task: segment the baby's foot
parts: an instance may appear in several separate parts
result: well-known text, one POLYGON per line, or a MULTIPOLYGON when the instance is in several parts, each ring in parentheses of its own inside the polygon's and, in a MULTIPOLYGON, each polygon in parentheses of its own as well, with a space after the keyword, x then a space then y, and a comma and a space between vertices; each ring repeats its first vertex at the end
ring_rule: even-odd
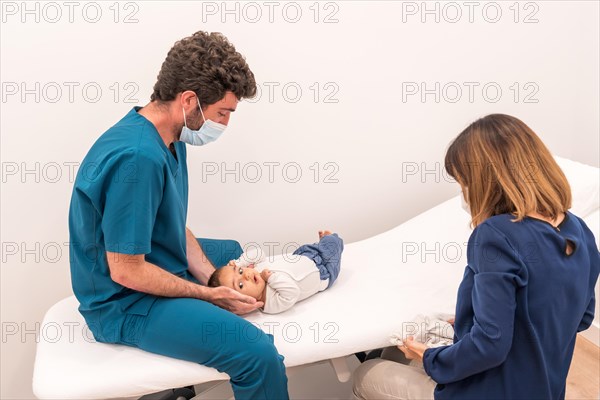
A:
POLYGON ((325 236, 333 234, 331 233, 333 232, 326 230, 322 230, 324 231, 320 231, 318 232, 319 236, 319 239, 321 239, 325 236))

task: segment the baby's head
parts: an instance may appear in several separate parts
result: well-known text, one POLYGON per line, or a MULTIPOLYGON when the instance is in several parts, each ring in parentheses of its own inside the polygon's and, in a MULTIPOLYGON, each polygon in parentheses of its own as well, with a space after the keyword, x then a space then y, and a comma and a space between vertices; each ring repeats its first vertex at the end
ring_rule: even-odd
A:
POLYGON ((211 287, 225 286, 230 287, 241 293, 262 301, 264 293, 266 288, 266 284, 260 273, 253 267, 240 267, 233 265, 226 265, 221 268, 216 269, 210 278, 207 285, 211 287))

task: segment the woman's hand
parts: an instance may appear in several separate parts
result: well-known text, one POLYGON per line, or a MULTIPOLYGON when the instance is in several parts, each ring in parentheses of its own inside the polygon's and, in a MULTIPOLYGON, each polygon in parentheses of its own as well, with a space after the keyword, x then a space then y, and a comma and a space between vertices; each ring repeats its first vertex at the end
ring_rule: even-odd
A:
POLYGON ((405 354, 407 359, 416 359, 422 361, 424 353, 428 348, 425 344, 415 341, 413 337, 409 336, 404 342, 403 340, 403 345, 397 347, 405 354))

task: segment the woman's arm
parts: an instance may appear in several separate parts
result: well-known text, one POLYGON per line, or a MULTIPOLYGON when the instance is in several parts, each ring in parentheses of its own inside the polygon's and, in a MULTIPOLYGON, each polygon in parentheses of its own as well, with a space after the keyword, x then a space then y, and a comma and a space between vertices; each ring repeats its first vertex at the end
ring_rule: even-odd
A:
POLYGON ((474 273, 474 280, 471 294, 474 315, 472 329, 453 345, 425 350, 423 357, 424 370, 437 382, 443 384, 458 381, 502 364, 506 358, 512 346, 516 305, 516 290, 525 284, 519 275, 523 263, 504 235, 495 228, 484 223, 477 228, 477 232, 470 244, 469 251, 473 258, 469 263, 474 273))
POLYGON ((592 296, 586 310, 578 327, 577 332, 580 332, 585 330, 589 328, 593 322, 595 310, 595 295, 596 294, 592 293, 592 296))

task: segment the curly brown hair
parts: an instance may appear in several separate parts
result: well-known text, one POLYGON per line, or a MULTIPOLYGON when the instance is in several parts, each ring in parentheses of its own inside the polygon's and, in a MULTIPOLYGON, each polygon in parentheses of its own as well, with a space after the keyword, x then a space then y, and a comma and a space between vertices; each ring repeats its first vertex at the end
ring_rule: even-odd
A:
POLYGON ((181 39, 174 44, 163 63, 151 96, 151 101, 164 102, 174 100, 177 94, 192 89, 198 96, 202 106, 213 104, 222 99, 227 91, 232 91, 239 100, 253 97, 256 93, 256 84, 254 76, 244 58, 227 39, 223 34, 217 32, 209 33, 202 31, 198 31, 191 36, 181 39))

